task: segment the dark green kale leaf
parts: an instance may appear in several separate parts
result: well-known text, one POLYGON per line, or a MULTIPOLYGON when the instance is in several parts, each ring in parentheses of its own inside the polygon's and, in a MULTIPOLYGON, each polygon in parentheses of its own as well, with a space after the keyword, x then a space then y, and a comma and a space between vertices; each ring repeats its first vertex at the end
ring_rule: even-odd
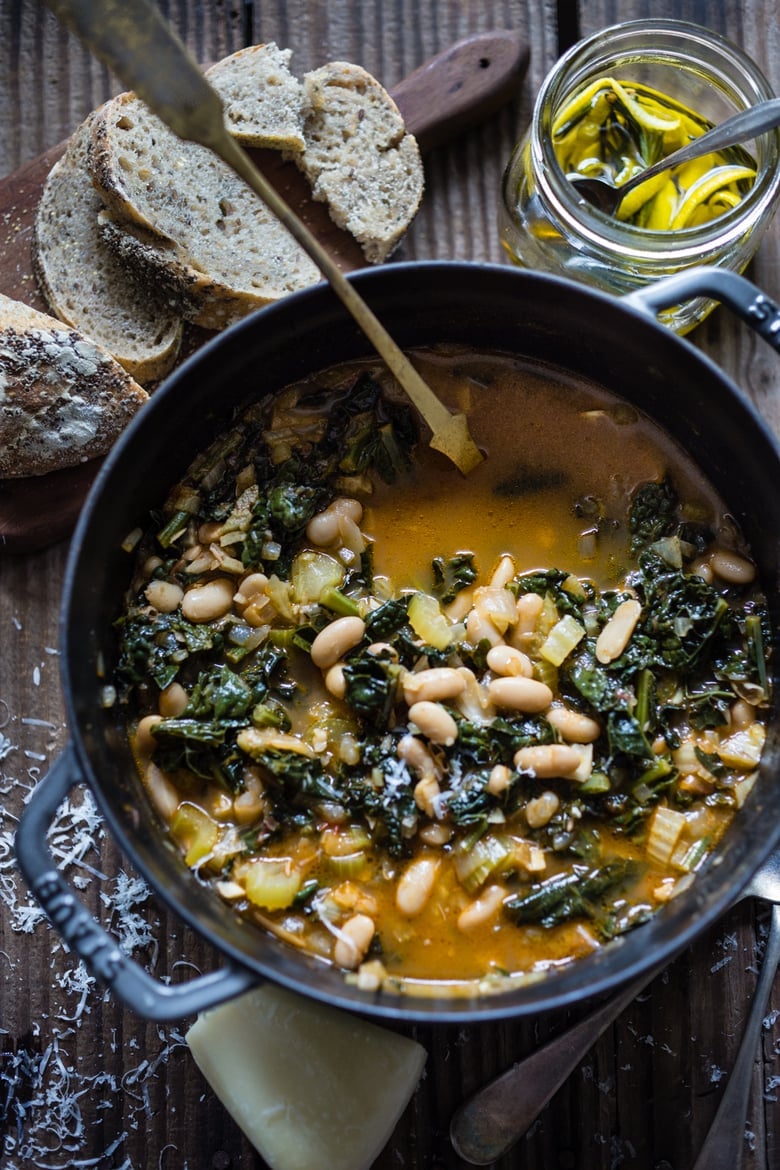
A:
POLYGON ((366 635, 373 641, 386 641, 407 623, 408 599, 402 598, 386 601, 366 617, 366 635))
POLYGON ((660 558, 650 551, 640 556, 642 579, 635 584, 642 597, 642 614, 640 622, 623 654, 613 665, 615 669, 635 670, 646 666, 687 672, 696 665, 720 631, 725 637, 732 632, 729 605, 702 577, 673 570, 660 558))
POLYGON ((640 485, 634 493, 629 510, 629 530, 631 537, 631 551, 634 556, 654 542, 674 532, 677 526, 678 497, 669 479, 665 477, 661 482, 650 482, 640 485))
POLYGON ((514 755, 520 748, 534 744, 544 744, 553 742, 556 736, 551 725, 545 718, 519 714, 516 718, 510 720, 499 715, 488 724, 479 723, 464 719, 458 721, 458 737, 454 751, 456 757, 465 759, 468 765, 475 764, 481 767, 493 766, 498 763, 512 765, 514 755))
POLYGON ((433 577, 433 593, 444 606, 450 604, 461 591, 476 581, 478 575, 473 554, 469 553, 460 553, 448 559, 441 557, 436 557, 432 563, 433 577))
POLYGON ((116 669, 116 678, 122 699, 126 697, 130 689, 151 679, 162 691, 174 680, 185 662, 191 657, 208 650, 219 650, 223 644, 223 633, 212 623, 191 624, 179 612, 169 613, 151 612, 144 607, 131 609, 114 624, 119 633, 119 654, 116 669))
POLYGON ((517 923, 538 923, 546 927, 552 927, 579 917, 585 917, 595 921, 596 925, 609 908, 604 895, 621 889, 636 873, 636 864, 626 860, 614 860, 600 867, 590 868, 577 864, 571 872, 532 886, 529 892, 507 900, 504 904, 505 909, 517 923))
POLYGON ((400 670, 398 664, 389 658, 366 653, 350 659, 344 666, 344 677, 346 685, 345 698, 350 707, 376 729, 382 730, 387 727, 395 704, 400 670))

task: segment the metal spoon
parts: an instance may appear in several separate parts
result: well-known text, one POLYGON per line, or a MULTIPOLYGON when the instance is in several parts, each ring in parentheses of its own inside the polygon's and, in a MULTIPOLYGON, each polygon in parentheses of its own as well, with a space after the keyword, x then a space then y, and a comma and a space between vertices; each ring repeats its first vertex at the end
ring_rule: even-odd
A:
MULTIPOLYGON (((666 966, 661 964, 628 985, 584 1019, 478 1090, 454 1113, 450 1126, 450 1137, 456 1153, 467 1162, 482 1166, 496 1161, 519 1140, 606 1029, 666 966)), ((694 1170, 734 1170, 739 1164, 739 1154, 743 1145, 753 1057, 765 1007, 780 958, 780 850, 776 851, 763 863, 739 898, 758 897, 774 903, 771 930, 752 1008, 735 1066, 714 1122, 694 1170)))
POLYGON ((774 98, 739 112, 658 162, 635 175, 617 188, 604 180, 586 177, 569 176, 571 182, 583 199, 607 215, 613 215, 617 212, 624 197, 632 190, 654 176, 712 151, 747 141, 759 134, 780 125, 780 98, 774 98))
POLYGON ((177 36, 149 0, 45 0, 55 15, 180 137, 209 148, 242 177, 272 211, 313 260, 432 430, 430 446, 446 455, 465 476, 484 459, 470 435, 465 413, 451 414, 425 382, 321 244, 255 166, 226 128, 221 98, 206 79, 177 36))

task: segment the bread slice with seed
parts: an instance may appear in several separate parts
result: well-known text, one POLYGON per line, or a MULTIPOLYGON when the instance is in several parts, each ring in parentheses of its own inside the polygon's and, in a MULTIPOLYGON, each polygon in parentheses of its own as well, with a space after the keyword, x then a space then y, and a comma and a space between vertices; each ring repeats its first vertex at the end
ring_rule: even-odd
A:
POLYGON ((107 351, 79 332, 47 314, 0 294, 0 478, 34 476, 76 465, 105 454, 139 408, 147 401, 147 394, 107 351))
POLYGON ((107 210, 100 218, 110 245, 122 249, 122 260, 142 272, 151 268, 188 319, 206 328, 220 329, 257 308, 320 280, 320 272, 284 227, 237 175, 208 149, 179 139, 132 93, 123 93, 103 106, 94 119, 88 152, 88 165, 94 183, 107 210))
POLYGON ((304 76, 304 152, 288 154, 310 181, 315 199, 326 202, 333 221, 356 237, 369 261, 376 263, 385 260, 397 247, 419 208, 424 186, 423 166, 416 139, 406 131, 402 116, 391 96, 364 68, 347 62, 332 62, 304 76))
POLYGON ((129 280, 126 269, 106 245, 98 228, 98 216, 103 204, 92 185, 87 168, 87 150, 94 114, 75 131, 62 158, 56 163, 47 177, 36 213, 32 251, 33 265, 39 288, 52 314, 104 346, 137 381, 144 384, 160 380, 172 367, 179 352, 182 335, 182 317, 150 286, 141 287, 129 280))
POLYGON ((277 149, 298 153, 304 149, 303 124, 303 85, 290 71, 291 50, 281 49, 273 42, 245 47, 206 70, 206 76, 222 97, 227 125, 234 137, 247 146, 277 149))

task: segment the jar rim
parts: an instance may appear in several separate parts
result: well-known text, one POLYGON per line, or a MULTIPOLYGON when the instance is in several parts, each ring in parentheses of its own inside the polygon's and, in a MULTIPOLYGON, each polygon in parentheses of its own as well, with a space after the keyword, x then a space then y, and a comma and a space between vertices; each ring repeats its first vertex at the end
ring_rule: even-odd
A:
MULTIPOLYGON (((780 128, 764 133, 757 145, 757 175, 750 189, 739 204, 704 224, 674 230, 649 229, 625 223, 594 208, 577 195, 559 163, 552 142, 552 122, 555 111, 576 85, 583 84, 599 71, 599 61, 637 60, 642 36, 646 34, 653 57, 661 63, 686 65, 706 80, 708 75, 716 86, 715 69, 681 49, 693 38, 740 72, 742 108, 774 96, 772 88, 758 65, 737 45, 715 31, 687 21, 670 19, 637 19, 608 26, 574 44, 558 61, 543 80, 534 105, 529 140, 539 184, 548 200, 555 204, 558 215, 593 247, 605 249, 635 261, 680 263, 701 258, 702 248, 715 243, 721 248, 737 242, 760 221, 780 190, 780 128), (570 79, 571 68, 580 64, 579 75, 570 79), (659 34, 665 34, 670 43, 658 42, 659 34), (673 45, 678 46, 679 62, 674 58, 673 45)), ((737 83, 732 75, 732 90, 737 83)))

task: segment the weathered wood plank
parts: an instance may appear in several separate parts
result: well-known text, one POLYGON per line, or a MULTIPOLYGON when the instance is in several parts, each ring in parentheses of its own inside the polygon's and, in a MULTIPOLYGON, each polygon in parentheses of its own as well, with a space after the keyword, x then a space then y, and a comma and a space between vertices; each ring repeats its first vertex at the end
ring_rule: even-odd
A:
MULTIPOLYGON (((179 1029, 146 1024, 90 988, 79 1020, 72 1020, 81 1002, 72 959, 58 949, 52 957, 53 934, 42 925, 25 935, 12 928, 13 907, 3 842, 21 808, 24 792, 66 742, 65 712, 57 672, 57 615, 65 555, 62 546, 25 558, 0 557, 0 765, 0 905, 0 1069, 9 1070, 14 1051, 25 1050, 33 1061, 50 1052, 46 1086, 57 1084, 57 1055, 79 1091, 82 1128, 50 1165, 93 1159, 100 1170, 110 1167, 261 1170, 262 1163, 207 1088, 178 1039, 179 1029)), ((755 914, 745 903, 680 958, 603 1038, 519 1147, 500 1162, 500 1170, 604 1170, 622 1165, 637 1170, 683 1170, 692 1164, 738 1042, 747 997, 755 984, 755 914)), ((336 57, 358 60, 390 86, 423 60, 468 33, 498 26, 524 32, 532 48, 531 68, 515 102, 491 122, 428 158, 426 203, 400 254, 409 258, 444 257, 501 260, 494 221, 500 174, 512 144, 527 121, 534 93, 558 52, 554 4, 524 0, 485 0, 480 5, 453 0, 328 0, 263 0, 262 4, 170 0, 162 6, 197 58, 208 61, 240 47, 247 27, 252 40, 273 39, 292 48, 299 72, 336 57)), ((90 109, 119 87, 35 4, 9 0, 0 7, 0 173, 6 173, 63 139, 90 109)), ((376 1170, 461 1168, 446 1139, 450 1113, 465 1094, 564 1027, 577 1010, 533 1020, 466 1028, 411 1028, 430 1052, 427 1074, 376 1170)), ((773 0, 752 0, 739 8, 688 1, 588 3, 579 9, 583 33, 629 16, 675 12, 736 35, 770 71, 780 63, 773 0)), ((743 327, 719 311, 692 338, 741 384, 774 426, 779 424, 777 359, 743 327)), ((747 1149, 746 1170, 771 1170, 780 1160, 780 1117, 771 1078, 780 1074, 776 1024, 765 1032, 763 1063, 756 1068, 757 1101, 751 1118, 756 1150, 747 1149)), ((217 962, 209 948, 153 897, 137 908, 150 923, 158 952, 154 969, 161 977, 186 978, 185 962, 206 970, 217 962)), ((83 860, 105 879, 81 866, 85 899, 115 927, 102 896, 112 898, 118 873, 129 867, 109 840, 83 860)), ((777 226, 752 269, 756 280, 778 295, 777 226)), ((29 1109, 26 1133, 53 1144, 54 1095, 47 1106, 29 1109)), ((16 1114, 5 1118, 6 1164, 12 1170, 32 1164, 17 1143, 16 1114)), ((18 1101, 30 1100, 33 1082, 18 1064, 18 1101)), ((137 951, 151 966, 154 946, 137 951)))

